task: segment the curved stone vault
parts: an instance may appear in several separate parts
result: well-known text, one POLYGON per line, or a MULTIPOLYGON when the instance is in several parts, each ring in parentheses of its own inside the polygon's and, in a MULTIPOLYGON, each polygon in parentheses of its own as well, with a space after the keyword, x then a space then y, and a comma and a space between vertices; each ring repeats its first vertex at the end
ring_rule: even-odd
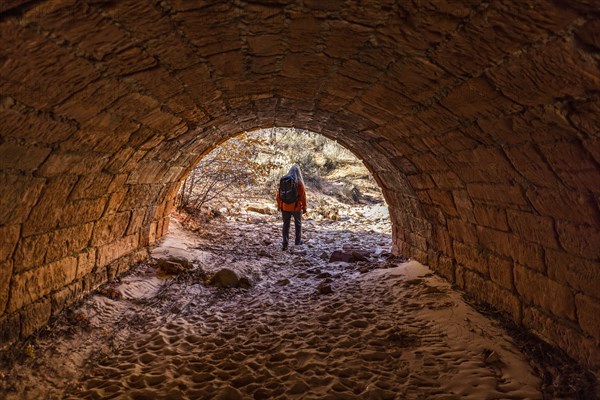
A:
POLYGON ((590 367, 600 366, 600 69, 600 3, 594 0, 501 0, 342 1, 324 0, 197 1, 7 0, 0 3, 0 342, 10 343, 35 331, 63 308, 148 254, 145 248, 165 233, 173 198, 186 172, 202 155, 226 139, 247 129, 289 125, 314 131, 341 142, 363 160, 382 188, 391 212, 395 252, 424 262, 482 302, 487 302, 590 367))

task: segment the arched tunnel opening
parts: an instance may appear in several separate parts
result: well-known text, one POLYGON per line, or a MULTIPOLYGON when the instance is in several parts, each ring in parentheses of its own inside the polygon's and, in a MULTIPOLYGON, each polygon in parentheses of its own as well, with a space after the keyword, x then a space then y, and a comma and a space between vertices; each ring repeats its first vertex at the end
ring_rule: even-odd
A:
MULTIPOLYGON (((212 247, 227 255, 212 261, 213 269, 242 264, 242 269, 234 272, 238 274, 255 273, 264 278, 263 263, 256 261, 256 255, 273 259, 273 254, 288 251, 295 255, 312 257, 312 262, 304 259, 302 263, 316 267, 324 261, 329 262, 358 263, 353 270, 361 269, 365 272, 374 268, 377 264, 364 265, 371 256, 392 262, 401 259, 391 254, 392 239, 388 208, 380 188, 369 171, 355 155, 337 143, 313 132, 287 128, 272 128, 243 133, 222 143, 203 156, 181 182, 170 217, 169 229, 164 240, 152 249, 154 257, 164 258, 163 263, 170 257, 182 257, 184 264, 197 262, 195 250, 203 246, 189 243, 190 235, 204 236, 217 242, 226 241, 234 243, 227 251, 218 244, 212 247), (300 173, 295 179, 295 185, 302 185, 303 196, 296 192, 294 199, 285 202, 281 197, 281 179, 289 177, 291 168, 297 168, 300 173), (283 226, 283 210, 297 208, 298 225, 291 216, 289 230, 283 226), (215 239, 228 235, 227 240, 215 239), (283 229, 289 231, 283 236, 283 229)), ((279 265, 285 269, 287 263, 270 261, 270 264, 279 265)), ((206 253, 200 250, 199 255, 206 262, 206 253)))
POLYGON ((599 75, 598 4, 587 0, 511 2, 274 1, 191 2, 15 1, 0 4, 0 343, 3 350, 30 337, 79 299, 148 257, 148 249, 167 233, 170 215, 180 182, 199 157, 237 132, 276 126, 291 126, 317 132, 342 144, 363 160, 382 190, 389 208, 394 254, 421 262, 472 297, 509 316, 513 322, 560 349, 597 374, 600 363, 600 226, 599 75))

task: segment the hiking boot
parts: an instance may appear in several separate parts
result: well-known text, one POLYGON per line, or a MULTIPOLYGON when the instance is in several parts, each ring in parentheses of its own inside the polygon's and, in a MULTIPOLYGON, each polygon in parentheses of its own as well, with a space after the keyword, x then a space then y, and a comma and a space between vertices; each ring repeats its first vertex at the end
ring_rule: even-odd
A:
POLYGON ((295 245, 299 246, 297 245, 303 245, 303 241, 301 239, 300 241, 296 241, 295 244, 295 245))
POLYGON ((287 250, 288 246, 287 244, 283 244, 282 247, 282 249, 283 251, 287 250))

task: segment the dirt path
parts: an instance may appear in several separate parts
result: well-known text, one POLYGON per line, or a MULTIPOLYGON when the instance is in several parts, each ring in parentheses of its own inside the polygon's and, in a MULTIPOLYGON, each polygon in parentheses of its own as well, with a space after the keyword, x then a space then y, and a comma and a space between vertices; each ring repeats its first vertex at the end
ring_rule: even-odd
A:
POLYGON ((247 222, 214 222, 196 235, 174 223, 170 234, 153 253, 155 257, 176 256, 190 259, 196 268, 176 277, 158 275, 154 264, 142 265, 98 295, 92 296, 34 342, 29 355, 7 371, 1 393, 8 399, 34 398, 231 399, 305 398, 310 399, 394 399, 401 398, 478 399, 493 398, 512 399, 541 399, 539 378, 533 374, 529 364, 498 324, 473 310, 443 281, 417 262, 407 262, 389 257, 390 238, 384 221, 368 226, 349 220, 326 224, 307 223, 305 244, 283 253, 279 248, 279 227, 274 216, 252 215, 247 222), (206 286, 206 277, 225 266, 250 279, 252 288, 224 290, 206 286), (368 261, 328 263, 329 253, 344 246, 369 250, 368 261))

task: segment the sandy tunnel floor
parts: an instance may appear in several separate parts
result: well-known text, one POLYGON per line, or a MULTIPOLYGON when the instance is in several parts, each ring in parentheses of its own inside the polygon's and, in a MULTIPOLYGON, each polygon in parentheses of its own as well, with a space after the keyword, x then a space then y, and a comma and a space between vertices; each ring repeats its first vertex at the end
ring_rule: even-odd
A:
POLYGON ((417 262, 404 262, 387 254, 391 240, 383 225, 365 227, 350 219, 332 224, 306 222, 305 244, 284 252, 279 249, 279 224, 274 216, 255 215, 250 221, 215 221, 202 232, 192 233, 174 222, 170 234, 153 253, 154 257, 183 256, 194 261, 195 269, 175 277, 160 275, 152 262, 137 266, 127 275, 61 318, 47 333, 33 343, 29 356, 6 373, 1 393, 8 399, 34 398, 229 399, 403 399, 512 399, 541 398, 539 378, 532 373, 530 365, 498 324, 475 311, 447 284, 417 262), (250 289, 221 290, 204 285, 205 275, 226 266, 249 278, 253 285, 250 289), (326 256, 343 245, 370 251, 369 261, 355 263, 329 263, 326 256), (317 289, 328 284, 333 292, 324 295, 317 289))

